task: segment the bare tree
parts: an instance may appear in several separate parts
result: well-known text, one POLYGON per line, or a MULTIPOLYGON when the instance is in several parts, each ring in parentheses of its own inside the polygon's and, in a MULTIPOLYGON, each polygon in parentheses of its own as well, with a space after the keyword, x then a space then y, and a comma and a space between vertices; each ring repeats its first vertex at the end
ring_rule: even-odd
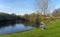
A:
POLYGON ((50 0, 36 0, 36 6, 37 4, 36 8, 39 14, 40 12, 41 14, 46 15, 46 14, 48 11, 48 7, 50 0))

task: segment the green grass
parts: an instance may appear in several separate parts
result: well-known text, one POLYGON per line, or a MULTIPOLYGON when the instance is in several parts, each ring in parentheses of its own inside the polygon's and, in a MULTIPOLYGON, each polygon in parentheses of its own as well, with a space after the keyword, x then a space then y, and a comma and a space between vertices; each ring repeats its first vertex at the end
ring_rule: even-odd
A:
POLYGON ((54 20, 56 21, 52 21, 48 23, 46 27, 47 29, 46 30, 42 30, 39 28, 33 30, 20 33, 9 34, 5 35, 0 35, 0 37, 60 37, 60 20, 54 20))

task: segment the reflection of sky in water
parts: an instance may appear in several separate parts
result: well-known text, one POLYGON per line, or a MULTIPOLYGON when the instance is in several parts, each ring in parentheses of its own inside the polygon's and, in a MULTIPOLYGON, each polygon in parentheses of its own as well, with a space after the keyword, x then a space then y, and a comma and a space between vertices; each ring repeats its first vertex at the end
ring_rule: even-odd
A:
POLYGON ((0 34, 5 34, 18 32, 22 32, 22 31, 34 29, 32 26, 25 26, 22 24, 17 24, 14 26, 8 26, 0 29, 0 34))

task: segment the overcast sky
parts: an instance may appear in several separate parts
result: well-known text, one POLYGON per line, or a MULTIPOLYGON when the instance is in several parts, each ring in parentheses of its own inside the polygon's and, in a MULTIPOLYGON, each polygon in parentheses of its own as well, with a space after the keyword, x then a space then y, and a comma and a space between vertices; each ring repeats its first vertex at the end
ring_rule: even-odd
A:
MULTIPOLYGON (((9 14, 13 13, 17 14, 22 15, 26 13, 30 14, 31 13, 35 11, 35 2, 37 1, 33 0, 0 0, 0 12, 2 12, 9 13, 9 14)), ((51 10, 49 11, 54 11, 56 9, 60 8, 60 0, 53 0, 51 3, 52 7, 51 5, 51 10)))

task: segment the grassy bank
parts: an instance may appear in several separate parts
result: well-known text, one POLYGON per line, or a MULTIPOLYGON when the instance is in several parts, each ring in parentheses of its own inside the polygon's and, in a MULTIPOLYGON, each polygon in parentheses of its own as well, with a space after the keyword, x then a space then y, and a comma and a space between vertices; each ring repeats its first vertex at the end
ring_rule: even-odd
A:
POLYGON ((40 28, 29 31, 24 32, 20 33, 11 34, 5 35, 0 35, 0 37, 60 37, 60 20, 54 20, 56 21, 52 21, 48 23, 46 27, 48 29, 44 30, 41 30, 40 28))

